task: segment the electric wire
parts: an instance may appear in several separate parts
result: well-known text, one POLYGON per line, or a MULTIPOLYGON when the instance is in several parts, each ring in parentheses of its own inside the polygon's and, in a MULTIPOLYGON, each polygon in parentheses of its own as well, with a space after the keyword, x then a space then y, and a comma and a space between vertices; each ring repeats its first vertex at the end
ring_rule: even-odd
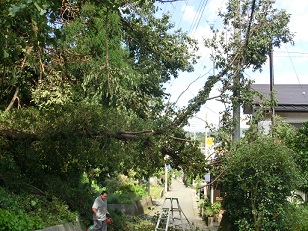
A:
POLYGON ((171 18, 172 18, 177 7, 177 2, 178 4, 177 0, 175 3, 175 7, 173 4, 171 4, 173 8, 172 15, 171 13, 171 18))
POLYGON ((199 19, 195 28, 193 35, 193 37, 198 28, 202 17, 208 2, 208 0, 206 0, 205 2, 204 0, 204 5, 203 5, 201 13, 199 17, 199 19))
POLYGON ((299 54, 308 55, 308 52, 304 52, 292 51, 274 51, 274 53, 280 53, 295 54, 299 54))
POLYGON ((201 1, 196 12, 195 13, 191 26, 188 32, 189 33, 191 33, 193 28, 194 28, 194 24, 195 24, 199 14, 199 10, 200 12, 203 4, 204 1, 205 3, 205 0, 204 0, 202 1, 201 1))
MULTIPOLYGON (((297 78, 299 84, 302 90, 303 95, 308 105, 308 101, 306 95, 304 94, 305 90, 304 90, 299 78, 299 77, 295 68, 292 58, 289 56, 290 61, 292 65, 294 72, 297 78)), ((288 53, 288 49, 286 45, 285 44, 285 48, 287 51, 288 53)))
POLYGON ((183 10, 183 12, 178 23, 178 25, 177 29, 179 29, 184 15, 187 7, 188 0, 185 1, 185 6, 183 10))

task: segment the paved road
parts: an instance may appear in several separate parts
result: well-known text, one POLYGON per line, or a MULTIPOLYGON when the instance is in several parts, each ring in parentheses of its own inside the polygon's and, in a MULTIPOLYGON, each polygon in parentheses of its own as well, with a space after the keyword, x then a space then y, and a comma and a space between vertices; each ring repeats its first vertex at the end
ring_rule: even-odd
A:
MULTIPOLYGON (((185 215, 191 224, 192 224, 193 230, 197 227, 198 229, 196 230, 212 231, 216 231, 218 228, 218 223, 215 223, 214 226, 208 227, 206 225, 199 215, 197 198, 195 195, 195 190, 191 188, 187 187, 184 186, 184 184, 174 179, 172 182, 170 189, 165 196, 165 198, 177 198, 180 205, 182 211, 185 215)), ((160 210, 162 207, 164 202, 164 198, 161 199, 163 200, 157 201, 157 210, 160 210)), ((164 206, 165 207, 169 207, 170 205, 170 200, 167 200, 164 206)), ((176 202, 175 200, 173 203, 173 207, 177 207, 174 202, 176 202)), ((179 216, 177 213, 175 216, 179 216)))

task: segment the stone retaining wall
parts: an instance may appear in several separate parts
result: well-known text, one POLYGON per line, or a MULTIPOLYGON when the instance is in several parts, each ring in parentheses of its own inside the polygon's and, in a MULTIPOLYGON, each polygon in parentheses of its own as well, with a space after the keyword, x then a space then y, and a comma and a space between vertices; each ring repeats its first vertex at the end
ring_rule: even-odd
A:
POLYGON ((116 210, 121 212, 127 215, 133 215, 131 216, 143 214, 148 208, 153 206, 152 202, 152 198, 150 196, 146 198, 132 204, 108 204, 108 212, 109 210, 112 215, 112 211, 114 211, 116 210))

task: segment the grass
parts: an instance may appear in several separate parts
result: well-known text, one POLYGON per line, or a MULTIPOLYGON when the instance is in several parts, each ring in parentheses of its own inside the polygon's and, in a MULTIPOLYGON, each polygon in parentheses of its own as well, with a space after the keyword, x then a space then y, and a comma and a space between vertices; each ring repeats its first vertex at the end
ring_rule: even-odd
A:
POLYGON ((160 186, 155 186, 151 185, 150 190, 150 195, 152 198, 153 199, 158 199, 162 196, 160 196, 161 190, 164 188, 160 186))

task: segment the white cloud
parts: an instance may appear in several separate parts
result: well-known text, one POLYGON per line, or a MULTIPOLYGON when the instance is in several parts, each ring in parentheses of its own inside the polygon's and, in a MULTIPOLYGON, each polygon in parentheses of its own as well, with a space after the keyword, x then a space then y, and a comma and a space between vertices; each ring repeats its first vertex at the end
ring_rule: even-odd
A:
POLYGON ((287 0, 278 0, 276 3, 278 9, 282 9, 286 10, 287 13, 291 14, 290 24, 290 29, 291 31, 296 33, 296 35, 295 39, 298 41, 308 41, 308 32, 303 26, 308 20, 308 3, 307 1, 299 0, 285 1, 287 0))
POLYGON ((207 8, 208 9, 207 12, 208 12, 206 16, 210 23, 216 23, 219 17, 218 15, 218 11, 225 8, 225 3, 226 5, 227 0, 222 0, 220 1, 216 0, 212 0, 214 1, 210 1, 207 8))
POLYGON ((190 6, 186 5, 188 6, 183 6, 181 10, 184 11, 183 14, 183 20, 188 21, 186 22, 192 23, 195 19, 195 17, 199 18, 199 15, 195 10, 194 6, 190 6))

